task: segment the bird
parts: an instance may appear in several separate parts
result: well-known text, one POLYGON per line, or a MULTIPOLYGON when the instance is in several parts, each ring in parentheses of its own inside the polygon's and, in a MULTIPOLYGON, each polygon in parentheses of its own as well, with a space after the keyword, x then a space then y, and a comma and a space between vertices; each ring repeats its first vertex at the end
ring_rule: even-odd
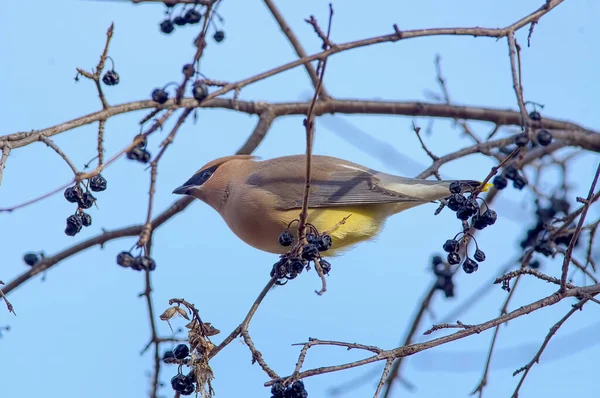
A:
MULTIPOLYGON (((294 222, 298 220, 303 201, 306 173, 306 155, 293 155, 261 160, 252 155, 235 155, 218 158, 206 164, 190 177, 185 183, 174 190, 174 194, 192 196, 206 203, 219 213, 232 232, 248 245, 268 253, 283 254, 287 251, 279 242, 279 236, 285 231, 292 231, 294 222)), ((428 180, 403 177, 385 173, 342 159, 321 155, 312 155, 310 189, 308 199, 307 222, 321 233, 327 232, 331 236, 333 244, 327 255, 339 255, 359 243, 375 238, 380 232, 388 217, 419 205, 430 203, 449 197, 451 180, 428 180)), ((463 192, 472 190, 480 186, 481 182, 473 180, 458 180, 463 192)), ((297 240, 297 231, 292 232, 297 240)), ((490 183, 481 190, 486 191, 490 183)))

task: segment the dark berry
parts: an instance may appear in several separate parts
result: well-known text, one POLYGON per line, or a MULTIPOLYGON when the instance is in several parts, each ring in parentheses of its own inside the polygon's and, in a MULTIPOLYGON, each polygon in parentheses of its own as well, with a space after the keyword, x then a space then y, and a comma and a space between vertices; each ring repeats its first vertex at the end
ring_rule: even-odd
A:
POLYGON ((462 266, 464 271, 469 274, 474 272, 478 270, 478 266, 477 262, 467 257, 462 266))
POLYGON ((80 215, 79 214, 75 214, 68 217, 66 221, 67 225, 72 225, 78 229, 79 230, 81 229, 82 225, 82 220, 80 215))
POLYGON ((534 246, 534 251, 538 252, 545 256, 546 257, 550 256, 553 254, 553 250, 550 244, 546 241, 544 241, 534 246))
POLYGON ((443 246, 443 250, 448 253, 452 253, 457 251, 459 246, 459 242, 457 240, 453 239, 450 239, 446 241, 443 246))
POLYGON ((139 148, 140 147, 134 147, 134 148, 127 152, 127 158, 133 160, 135 160, 142 163, 147 163, 150 161, 151 155, 147 150, 139 148))
POLYGON ((330 235, 326 234, 319 236, 316 241, 317 249, 320 252, 327 251, 332 245, 332 239, 330 235))
POLYGON ((486 257, 485 253, 481 250, 477 248, 474 254, 474 259, 479 262, 481 262, 485 261, 486 257))
POLYGON ((90 178, 89 183, 90 189, 95 192, 103 191, 106 189, 107 185, 107 181, 102 175, 98 174, 90 178))
POLYGON ((271 394, 274 396, 271 398, 284 398, 285 388, 282 382, 275 382, 271 388, 271 394))
POLYGON ((518 147, 522 147, 526 146, 529 142, 529 138, 527 134, 525 133, 524 133, 517 135, 515 138, 515 143, 518 147))
POLYGON ((152 100, 160 104, 164 104, 168 100, 169 96, 167 92, 163 89, 159 88, 155 89, 154 89, 151 95, 152 96, 152 100))
POLYGON ((456 193, 452 195, 447 202, 447 205, 450 210, 455 211, 459 210, 466 200, 466 198, 461 194, 456 193))
POLYGON ((279 237, 279 243, 280 245, 285 247, 289 246, 293 243, 294 239, 294 237, 292 233, 288 230, 282 232, 279 237))
POLYGON ((185 358, 189 355, 190 351, 188 346, 185 344, 178 344, 173 350, 173 354, 175 358, 180 360, 185 358))
POLYGON ((75 203, 79 201, 83 195, 83 191, 79 185, 76 185, 72 187, 68 187, 64 192, 64 196, 67 201, 73 203, 75 203))
POLYGON ((119 83, 119 76, 115 70, 108 70, 103 76, 102 80, 105 85, 111 86, 115 85, 119 83))
POLYGON ((74 236, 79 232, 75 227, 71 226, 68 225, 65 229, 64 231, 66 235, 70 236, 74 236))
POLYGON ((499 175, 494 177, 493 182, 494 187, 499 190, 505 189, 508 183, 506 177, 502 176, 503 175, 499 175))
POLYGON ((449 191, 454 194, 462 193, 461 192, 462 188, 461 187, 461 183, 458 181, 454 181, 450 183, 449 187, 449 191))
POLYGON ((35 265, 41 260, 39 255, 35 253, 26 253, 23 257, 23 261, 29 266, 33 266, 35 265))
POLYGON ((66 223, 65 234, 69 236, 75 236, 81 230, 82 226, 82 222, 81 218, 77 213, 76 215, 72 215, 70 216, 66 219, 66 223))
POLYGON ((310 234, 306 234, 305 238, 308 243, 316 243, 317 239, 317 235, 316 235, 312 233, 308 233, 310 234))
POLYGON ((455 265, 459 263, 461 259, 459 254, 456 252, 451 252, 453 253, 449 253, 447 257, 447 260, 450 265, 455 265))
POLYGON ((187 23, 190 24, 195 24, 200 22, 201 18, 201 14, 197 11, 194 9, 190 9, 184 14, 184 18, 187 23))
POLYGON ((510 165, 504 168, 503 175, 504 177, 510 180, 514 180, 518 175, 518 171, 514 166, 510 165))
POLYGON ((485 224, 491 225, 495 224, 495 223, 497 219, 497 214, 494 210, 490 209, 488 209, 481 215, 482 219, 487 223, 485 224))
POLYGON ((165 351, 162 358, 163 362, 169 364, 175 363, 175 358, 173 352, 174 351, 169 350, 167 351, 165 351))
POLYGON ((518 175, 513 181, 513 187, 519 190, 522 190, 527 184, 527 180, 522 176, 518 175))
POLYGON ((175 28, 171 20, 167 19, 160 23, 160 29, 162 33, 169 34, 173 32, 175 28))
POLYGON ((536 111, 532 111, 529 115, 530 119, 536 121, 540 121, 541 119, 541 115, 540 113, 536 111))
POLYGON ((184 26, 187 22, 185 18, 181 16, 177 16, 173 19, 173 23, 178 26, 184 26))
POLYGON ((291 258, 288 263, 290 273, 291 272, 300 273, 304 268, 304 262, 299 258, 291 258))
POLYGON ((83 209, 87 209, 91 208, 94 203, 96 198, 91 194, 89 192, 85 192, 81 198, 78 202, 79 207, 83 209))
POLYGON ((127 158, 133 160, 138 160, 142 157, 144 149, 142 149, 138 147, 135 147, 126 153, 127 158))
POLYGON ((471 216, 472 215, 478 212, 479 208, 479 206, 475 198, 469 198, 465 201, 464 205, 467 210, 471 212, 471 216))
POLYGON ((482 215, 475 215, 472 219, 472 224, 474 228, 478 230, 482 230, 488 226, 488 223, 487 223, 482 215))
POLYGON ((318 257, 319 253, 317 246, 313 243, 309 243, 305 245, 304 246, 302 250, 302 258, 308 261, 312 260, 313 258, 318 257))
POLYGON ((291 385, 291 388, 290 388, 293 393, 295 393, 294 397, 296 397, 300 396, 301 393, 305 391, 305 387, 304 384, 302 380, 298 380, 291 385))
POLYGON ((450 298, 454 297, 454 289, 455 285, 454 284, 451 276, 445 276, 441 278, 438 278, 438 287, 436 288, 443 290, 446 298, 450 298))
POLYGON ((190 381, 192 383, 196 383, 197 381, 196 375, 194 370, 192 369, 186 376, 190 381))
POLYGON ((533 269, 538 269, 540 268, 540 264, 539 260, 534 260, 529 263, 529 267, 533 269))
POLYGON ((434 267, 440 264, 442 264, 443 261, 441 257, 442 256, 436 255, 432 257, 432 264, 434 267))
POLYGON ((208 88, 205 84, 200 81, 195 81, 192 87, 192 94, 195 99, 199 101, 203 101, 209 94, 208 92, 208 88))
POLYGON ((186 387, 186 386, 190 385, 190 381, 185 375, 181 374, 178 374, 172 378, 171 381, 171 385, 173 389, 174 390, 181 393, 186 387))
POLYGON ((191 384, 187 384, 180 392, 181 395, 188 396, 192 394, 195 390, 193 383, 189 383, 191 384))
POLYGON ((185 64, 183 67, 182 71, 185 77, 191 78, 194 75, 195 71, 195 69, 193 65, 191 64, 185 64))
POLYGON ((225 36, 225 32, 221 30, 218 30, 214 33, 213 38, 217 43, 221 43, 224 40, 225 36))
POLYGON ((88 213, 82 212, 81 215, 82 226, 87 227, 91 226, 92 222, 92 217, 88 213))
POLYGON ((466 220, 473 214, 471 210, 464 206, 462 206, 457 210, 456 214, 457 218, 464 221, 466 220))
POLYGON ((141 256, 136 256, 138 257, 134 257, 132 262, 131 265, 131 269, 137 271, 142 271, 143 269, 141 266, 141 256))
POLYGON ((123 267, 128 267, 132 266, 134 262, 134 257, 129 253, 131 252, 123 251, 117 255, 117 264, 123 267))
POLYGON ((542 129, 537 132, 536 138, 538 142, 541 146, 545 146, 549 145, 552 141, 553 136, 552 135, 549 131, 542 129))
POLYGON ((141 157, 138 161, 145 164, 146 163, 147 163, 150 161, 151 155, 149 151, 143 149, 141 157))
POLYGON ((147 256, 139 256, 134 259, 134 263, 132 264, 132 268, 135 270, 146 270, 151 271, 155 270, 156 266, 156 264, 153 259, 147 256))
POLYGON ((323 271, 323 273, 328 275, 331 270, 331 263, 324 259, 320 259, 319 262, 323 271))

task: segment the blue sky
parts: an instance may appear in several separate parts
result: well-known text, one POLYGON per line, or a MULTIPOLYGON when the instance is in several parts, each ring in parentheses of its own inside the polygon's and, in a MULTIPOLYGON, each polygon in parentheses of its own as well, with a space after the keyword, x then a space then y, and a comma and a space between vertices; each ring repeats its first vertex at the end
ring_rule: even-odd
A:
MULTIPOLYGON (((9 296, 18 314, 17 318, 0 309, 0 326, 8 324, 13 328, 0 339, 2 395, 9 397, 147 397, 152 356, 138 354, 150 337, 145 302, 137 296, 143 288, 143 275, 116 266, 115 255, 133 245, 135 239, 123 239, 73 256, 48 272, 44 281, 35 277, 9 296)), ((75 67, 89 69, 96 64, 111 21, 116 25, 110 51, 122 83, 104 91, 111 105, 149 97, 153 89, 180 78, 181 66, 193 56, 192 41, 197 28, 179 29, 168 37, 157 31, 165 8, 159 5, 95 1, 7 2, 0 30, 1 73, 5 100, 0 134, 44 128, 100 109, 93 83, 84 80, 74 84, 75 67)), ((458 224, 449 211, 434 218, 434 205, 417 208, 391 218, 381 236, 332 261, 328 292, 320 298, 313 293, 321 282, 311 272, 270 293, 254 318, 249 331, 267 361, 281 376, 292 373, 300 349, 290 345, 312 337, 362 343, 393 349, 403 337, 417 303, 434 279, 427 267, 432 254, 439 252, 443 242, 457 232, 458 224)), ((340 98, 425 100, 425 90, 437 90, 433 60, 439 52, 452 98, 456 103, 516 109, 505 40, 463 37, 433 37, 362 48, 337 55, 328 62, 325 84, 331 94, 340 98)), ((226 335, 238 324, 266 282, 275 257, 252 248, 239 241, 210 207, 198 202, 156 232, 153 255, 158 265, 153 275, 155 309, 160 314, 172 297, 182 297, 196 304, 202 316, 226 335)), ((600 66, 596 40, 600 35, 598 1, 567 1, 541 20, 534 33, 531 48, 525 48, 527 29, 516 36, 524 48, 522 55, 525 99, 545 103, 544 114, 599 129, 596 73, 600 66)), ((20 259, 24 252, 42 250, 49 254, 108 229, 144 222, 149 178, 143 166, 121 159, 104 172, 109 188, 98 196, 98 209, 91 210, 94 225, 73 238, 63 235, 64 220, 74 208, 59 195, 10 214, 0 214, 1 279, 7 282, 27 269, 20 259)), ((410 1, 336 2, 332 40, 342 42, 389 33, 396 22, 401 29, 458 26, 505 27, 541 5, 541 0, 488 1, 410 1)), ((202 62, 202 73, 215 80, 236 81, 290 61, 296 56, 263 3, 225 1, 220 7, 226 38, 220 46, 210 41, 202 62)), ((199 110, 197 123, 186 123, 160 163, 155 208, 160 212, 175 200, 171 192, 207 161, 236 152, 254 126, 257 118, 224 110, 199 110)), ((562 328, 524 384, 522 397, 582 395, 596 389, 598 339, 591 331, 600 314, 598 306, 588 305, 562 328)), ((491 336, 491 331, 414 356, 405 363, 404 374, 420 397, 466 397, 478 382, 491 336)), ((456 299, 447 300, 436 294, 435 307, 422 330, 439 321, 517 256, 519 238, 532 221, 518 212, 532 207, 529 193, 505 190, 498 223, 477 238, 489 258, 475 275, 458 274, 456 299)), ((530 359, 551 326, 569 310, 572 300, 515 320, 501 331, 485 397, 507 397, 519 381, 511 373, 530 359)), ((18 203, 53 189, 71 179, 71 171, 60 157, 40 142, 11 152, 0 189, 0 207, 18 203)), ((235 341, 212 361, 217 397, 270 396, 262 385, 267 379, 240 339, 235 341)), ((397 152, 425 165, 429 162, 411 128, 412 118, 356 115, 342 117, 397 152)), ((383 159, 381 149, 370 155, 317 122, 315 153, 337 156, 390 173, 413 175, 420 170, 412 163, 383 159)), ((242 89, 240 99, 294 102, 311 90, 310 81, 301 67, 242 89)), ((255 154, 267 158, 304 152, 302 117, 279 118, 255 154)), ((304 19, 313 13, 323 25, 327 18, 327 2, 276 2, 309 53, 320 50, 320 42, 304 19)), ((95 155, 96 125, 91 125, 54 137, 57 143, 80 167, 95 155)), ((106 122, 106 155, 118 152, 139 132, 137 123, 144 113, 119 116, 106 122)), ((469 144, 448 121, 436 120, 426 144, 435 154, 445 154, 469 144)), ((496 316, 506 295, 498 286, 489 286, 490 292, 459 318, 470 325, 496 316)), ((305 380, 310 397, 325 396, 328 389, 382 367, 375 365, 305 380)), ((586 195, 599 157, 587 154, 573 162, 571 198, 586 195)), ((479 155, 444 166, 442 174, 458 178, 476 179, 485 177, 492 163, 479 155)), ((326 347, 310 349, 304 368, 339 364, 363 357, 362 353, 326 347)), ((553 293, 554 287, 533 279, 524 279, 510 306, 511 310, 553 293)), ((351 397, 372 396, 376 383, 376 377, 347 394, 351 397)), ((557 276, 560 260, 543 260, 546 273, 557 276)), ((168 129, 150 138, 150 151, 155 154, 168 129)), ((174 366, 164 366, 160 380, 167 381, 177 372, 174 366)), ((547 174, 543 186, 550 188, 556 183, 556 173, 547 174)), ((481 136, 490 131, 491 125, 472 123, 481 136)), ((161 334, 169 335, 168 325, 159 322, 161 334)), ((409 394, 402 388, 396 388, 397 396, 409 394)), ((169 387, 160 394, 172 396, 169 387)))

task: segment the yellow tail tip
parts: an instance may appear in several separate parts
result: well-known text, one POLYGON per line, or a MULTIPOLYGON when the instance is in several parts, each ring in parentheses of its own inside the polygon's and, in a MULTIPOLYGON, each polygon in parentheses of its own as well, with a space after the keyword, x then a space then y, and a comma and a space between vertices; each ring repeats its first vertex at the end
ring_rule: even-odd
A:
POLYGON ((486 183, 484 187, 483 187, 481 191, 483 192, 487 192, 493 185, 492 183, 486 183))

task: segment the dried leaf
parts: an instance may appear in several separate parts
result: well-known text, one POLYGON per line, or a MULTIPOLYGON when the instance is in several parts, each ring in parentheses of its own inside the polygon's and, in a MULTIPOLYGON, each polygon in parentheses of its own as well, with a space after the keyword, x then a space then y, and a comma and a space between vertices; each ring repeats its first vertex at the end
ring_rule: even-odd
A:
POLYGON ((173 317, 178 313, 177 307, 171 307, 167 309, 160 315, 160 317, 159 318, 164 321, 170 320, 173 317))
POLYGON ((176 307, 177 312, 183 317, 187 320, 189 320, 188 314, 187 313, 184 309, 180 307, 176 307))

